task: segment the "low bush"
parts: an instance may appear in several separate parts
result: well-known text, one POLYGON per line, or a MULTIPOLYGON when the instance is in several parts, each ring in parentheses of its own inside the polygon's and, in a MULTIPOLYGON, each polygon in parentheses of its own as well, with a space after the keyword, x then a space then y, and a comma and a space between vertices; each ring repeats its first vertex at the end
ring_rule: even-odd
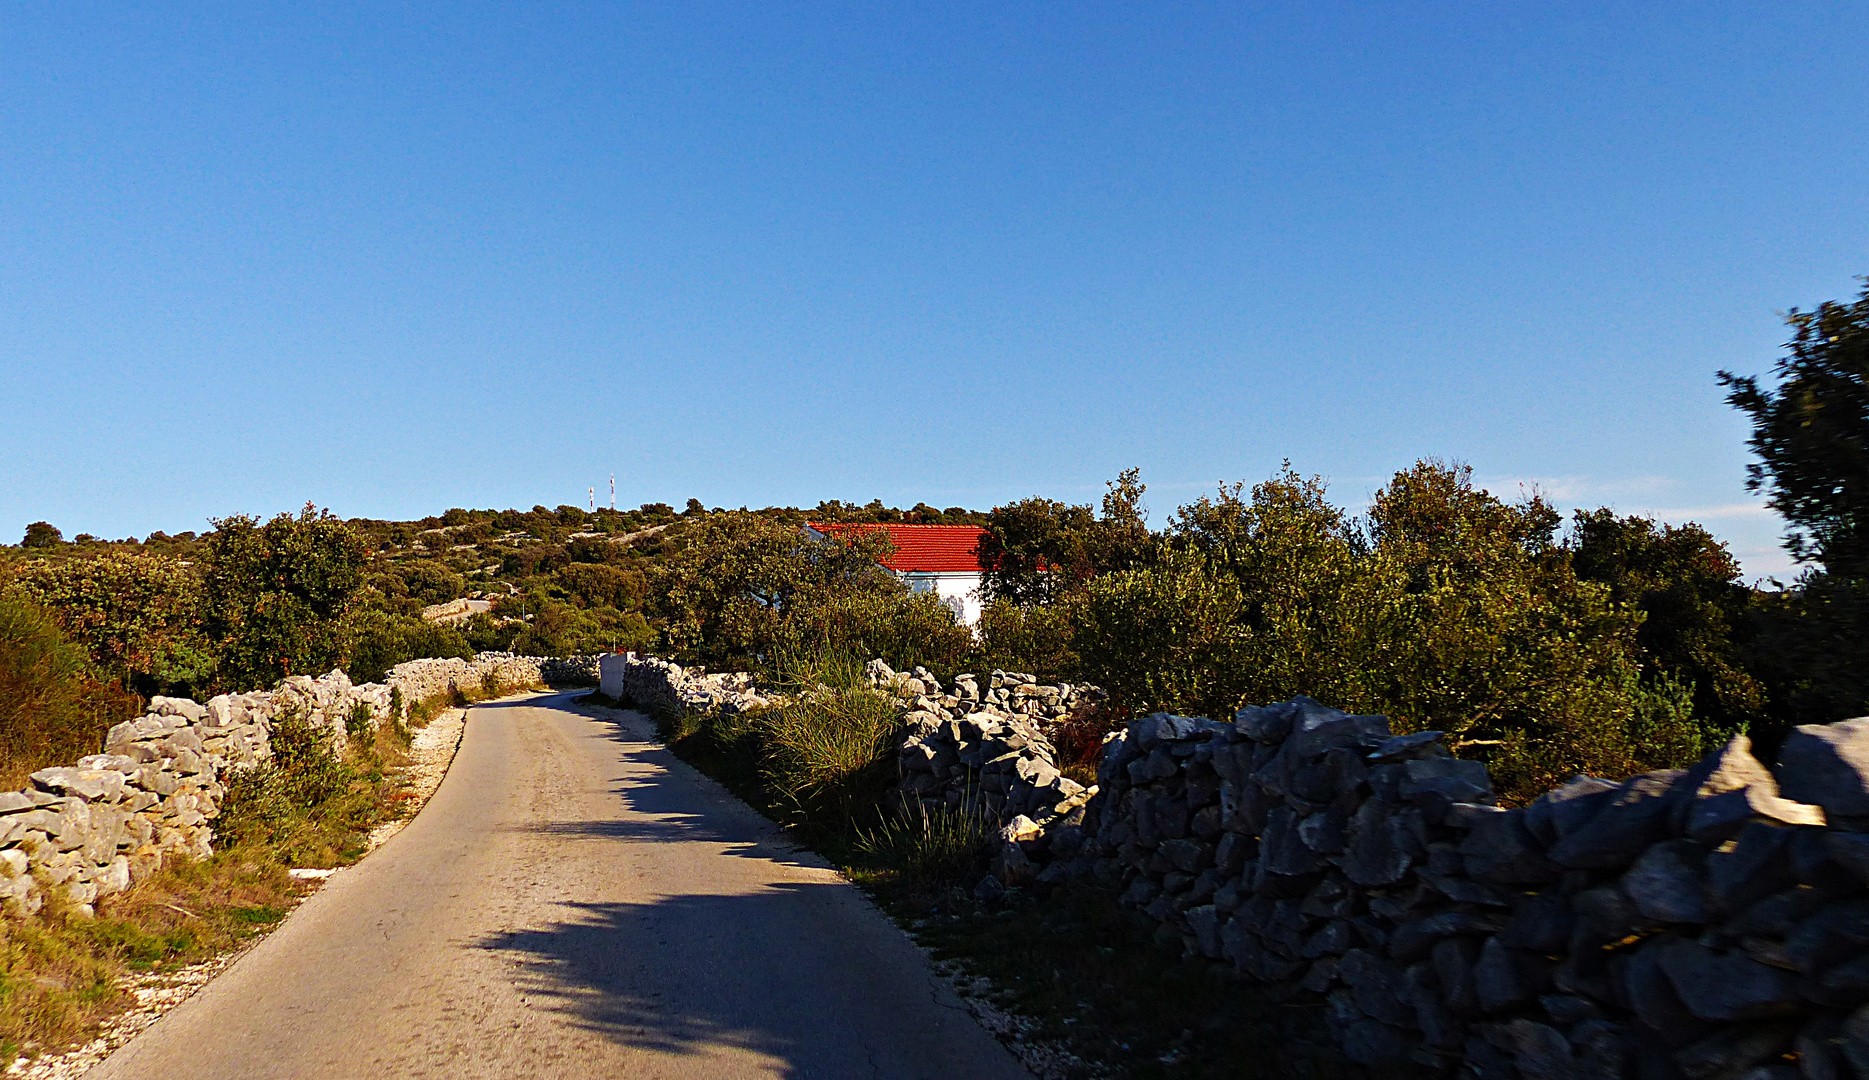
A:
POLYGON ((865 688, 824 689, 797 698, 761 718, 760 731, 764 744, 763 774, 775 799, 788 815, 800 819, 847 823, 876 801, 894 781, 893 740, 900 726, 899 707, 885 695, 865 688))
POLYGON ((0 789, 14 789, 23 785, 31 772, 50 765, 67 764, 81 756, 97 752, 110 725, 136 716, 138 701, 115 685, 95 678, 84 649, 69 639, 51 615, 17 592, 0 590, 0 789))
POLYGON ((971 670, 984 671, 995 669, 1033 673, 1045 681, 1065 678, 1078 669, 1079 659, 1073 646, 1071 617, 1065 606, 1044 604, 1022 605, 1002 597, 985 605, 976 628, 979 635, 976 657, 971 670))
POLYGON ((411 616, 380 610, 367 610, 354 614, 349 622, 350 654, 344 670, 357 683, 385 681, 391 668, 414 659, 457 657, 471 660, 475 651, 465 636, 457 629, 411 616))
POLYGON ((861 665, 847 656, 818 654, 806 658, 779 660, 787 701, 780 706, 737 713, 689 713, 672 706, 651 710, 661 738, 678 753, 780 822, 801 829, 819 841, 846 845, 856 822, 872 812, 895 780, 894 744, 900 727, 900 707, 885 695, 866 687, 861 665))
POLYGON ((393 730, 384 732, 388 739, 354 740, 344 758, 333 751, 328 735, 295 713, 278 718, 272 734, 272 761, 230 774, 226 799, 216 826, 217 842, 230 853, 259 848, 294 866, 331 867, 361 856, 368 830, 394 812, 394 784, 385 771, 398 763, 401 747, 393 746, 393 730))
POLYGON ((925 891, 960 886, 971 887, 986 871, 992 845, 998 834, 998 823, 981 811, 939 809, 931 812, 918 802, 914 813, 904 816, 878 815, 875 827, 857 830, 852 852, 871 869, 897 875, 908 888, 925 891))
POLYGON ((953 610, 934 593, 913 593, 893 582, 881 582, 873 589, 833 595, 801 604, 777 630, 772 654, 782 657, 806 654, 879 657, 901 671, 923 665, 943 681, 970 667, 977 647, 973 632, 959 623, 953 610))

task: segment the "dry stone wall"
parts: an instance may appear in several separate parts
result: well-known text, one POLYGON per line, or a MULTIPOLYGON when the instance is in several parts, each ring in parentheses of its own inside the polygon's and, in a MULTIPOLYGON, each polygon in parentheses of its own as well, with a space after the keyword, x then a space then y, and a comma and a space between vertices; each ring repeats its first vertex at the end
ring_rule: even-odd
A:
POLYGON ((1062 774, 1046 728, 1081 707, 1105 698, 1095 686, 1041 683, 1029 674, 996 670, 984 677, 960 674, 946 690, 922 667, 907 676, 897 675, 879 660, 869 666, 872 683, 895 690, 910 701, 899 759, 899 802, 904 811, 980 813, 1007 825, 1009 836, 1020 837, 1069 818, 1083 806, 1093 791, 1062 774))
POLYGON ((1866 1080, 1869 1068, 1869 719, 1796 729, 1773 770, 1764 767, 1741 735, 1691 768, 1610 781, 1582 776, 1521 809, 1497 807, 1483 766, 1453 758, 1435 731, 1393 736, 1384 717, 1348 715, 1305 698, 1240 712, 1232 723, 1159 714, 1137 720, 1106 742, 1097 792, 1081 822, 1008 842, 1024 861, 1102 880, 1161 925, 1160 936, 1262 981, 1296 980, 1320 994, 1347 1055, 1371 1066, 1413 1062, 1492 1080, 1601 1077, 1866 1080))
POLYGON ((159 696, 150 701, 146 715, 111 728, 102 753, 81 758, 76 765, 41 769, 26 790, 0 793, 0 907, 12 914, 37 912, 54 889, 84 912, 100 897, 126 889, 174 856, 202 858, 212 854, 212 821, 219 814, 229 772, 269 761, 271 731, 280 715, 299 714, 342 748, 352 712, 362 705, 372 728, 390 720, 396 690, 408 704, 457 690, 480 690, 489 676, 503 687, 549 684, 574 685, 594 679, 595 657, 565 661, 485 652, 474 659, 422 659, 396 666, 385 683, 354 685, 341 670, 318 678, 291 676, 272 690, 214 697, 205 703, 159 696))
MULTIPOLYGON (((1042 685, 1018 672, 959 678, 946 688, 921 669, 900 675, 875 662, 870 682, 905 699, 899 802, 905 812, 970 809, 1005 821, 994 871, 975 896, 1076 878, 1100 881, 1159 924, 1158 938, 1261 981, 1295 983, 1319 995, 1346 1055, 1374 1067, 1416 1066, 1488 1080, 1869 1080, 1869 719, 1796 729, 1769 769, 1739 736, 1691 767, 1614 781, 1581 776, 1524 807, 1500 808, 1483 764, 1453 758, 1437 731, 1394 735, 1385 717, 1349 715, 1306 698, 1241 710, 1231 722, 1158 714, 1136 720, 1106 740, 1096 786, 1083 790, 1058 775, 1047 729, 1057 718, 1101 696, 1093 688, 1042 685)), ((768 702, 746 676, 691 673, 662 660, 605 658, 606 694, 670 708, 739 710, 768 702)))
POLYGON ((632 653, 602 656, 599 691, 607 697, 650 711, 666 710, 699 712, 720 711, 733 714, 778 701, 776 695, 757 691, 752 674, 736 672, 709 674, 699 668, 686 668, 672 662, 632 653))

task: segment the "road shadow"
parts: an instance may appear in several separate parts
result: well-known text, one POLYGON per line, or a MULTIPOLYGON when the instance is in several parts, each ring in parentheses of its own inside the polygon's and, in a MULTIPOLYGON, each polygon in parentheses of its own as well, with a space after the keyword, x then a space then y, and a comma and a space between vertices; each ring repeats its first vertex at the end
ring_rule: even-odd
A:
POLYGON ((942 1042, 973 1021, 957 1008, 937 1003, 928 978, 896 943, 861 924, 846 885, 827 883, 773 883, 740 895, 682 895, 648 903, 566 903, 567 918, 544 927, 491 934, 475 946, 500 954, 515 966, 515 982, 530 1004, 558 1012, 567 1022, 616 1043, 660 1054, 692 1056, 727 1050, 749 1052, 767 1058, 776 1075, 801 1078, 965 1076, 969 1051, 942 1042))
POLYGON ((631 761, 651 768, 615 780, 612 789, 619 800, 620 817, 600 820, 544 822, 527 825, 518 831, 559 837, 609 839, 634 843, 711 843, 723 845, 722 855, 770 860, 792 866, 831 869, 831 863, 793 840, 783 829, 713 779, 699 772, 654 737, 652 722, 642 713, 576 704, 578 692, 530 702, 533 707, 553 708, 596 723, 605 740, 620 744, 631 761))
MULTIPOLYGON (((1025 1076, 1005 1054, 938 982, 920 951, 849 883, 830 876, 799 882, 795 871, 768 875, 743 868, 711 880, 695 880, 693 891, 630 902, 563 902, 550 923, 488 934, 471 944, 506 959, 527 1003, 619 1045, 692 1060, 725 1051, 764 1058, 771 1075, 802 1078, 926 1078, 1025 1076)), ((624 768, 610 775, 616 817, 531 823, 520 830, 558 842, 630 844, 636 862, 661 845, 704 843, 728 855, 822 869, 829 863, 792 843, 779 827, 655 741, 646 718, 576 707, 568 695, 534 702, 595 723, 582 731, 623 745, 624 768)), ((697 1060, 680 1075, 706 1075, 714 1068, 697 1060)))

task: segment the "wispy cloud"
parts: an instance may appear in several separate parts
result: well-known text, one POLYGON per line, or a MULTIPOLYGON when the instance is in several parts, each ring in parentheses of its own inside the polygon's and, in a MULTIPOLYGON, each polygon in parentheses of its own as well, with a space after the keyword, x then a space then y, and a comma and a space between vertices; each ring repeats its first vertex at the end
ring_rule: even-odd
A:
POLYGON ((1696 521, 1769 518, 1776 516, 1770 508, 1761 501, 1754 503, 1738 503, 1712 506, 1681 508, 1652 508, 1640 512, 1647 516, 1651 516, 1668 521, 1678 521, 1691 520, 1696 521))

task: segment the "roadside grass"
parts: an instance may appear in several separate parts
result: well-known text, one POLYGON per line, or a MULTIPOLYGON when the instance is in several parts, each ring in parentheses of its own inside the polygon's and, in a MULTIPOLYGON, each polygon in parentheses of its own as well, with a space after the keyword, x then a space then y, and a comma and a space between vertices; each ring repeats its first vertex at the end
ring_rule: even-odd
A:
POLYGON ((348 745, 341 756, 303 720, 288 716, 275 722, 272 763, 233 773, 215 828, 215 855, 204 861, 174 859, 123 893, 99 900, 94 918, 82 917, 54 899, 36 916, 0 918, 0 1069, 16 1057, 59 1051, 93 1037, 102 1024, 135 1003, 129 984, 136 974, 169 972, 225 954, 274 926, 316 886, 290 878, 288 869, 341 867, 363 856, 371 829, 413 810, 397 770, 407 763, 412 734, 449 708, 524 688, 481 685, 467 695, 442 695, 403 707, 398 694, 392 721, 369 733, 366 714, 347 717, 348 745))
POLYGON ((1047 1056, 1061 1074, 1087 1078, 1361 1080, 1372 1074, 1344 1060, 1327 1033, 1320 1000, 1285 986, 1262 986, 1241 979, 1220 963, 1182 956, 1179 940, 1163 943, 1151 921, 1116 904, 1112 892, 1087 881, 1036 892, 1016 889, 992 905, 975 901, 971 890, 986 872, 997 830, 993 822, 968 814, 939 812, 899 818, 885 812, 883 800, 894 779, 894 706, 886 736, 879 739, 874 716, 851 689, 832 685, 775 709, 737 714, 688 714, 665 708, 651 713, 665 745, 829 859, 935 956, 989 987, 980 994, 992 1007, 1016 1018, 1019 1041, 1068 1054, 1047 1056))

